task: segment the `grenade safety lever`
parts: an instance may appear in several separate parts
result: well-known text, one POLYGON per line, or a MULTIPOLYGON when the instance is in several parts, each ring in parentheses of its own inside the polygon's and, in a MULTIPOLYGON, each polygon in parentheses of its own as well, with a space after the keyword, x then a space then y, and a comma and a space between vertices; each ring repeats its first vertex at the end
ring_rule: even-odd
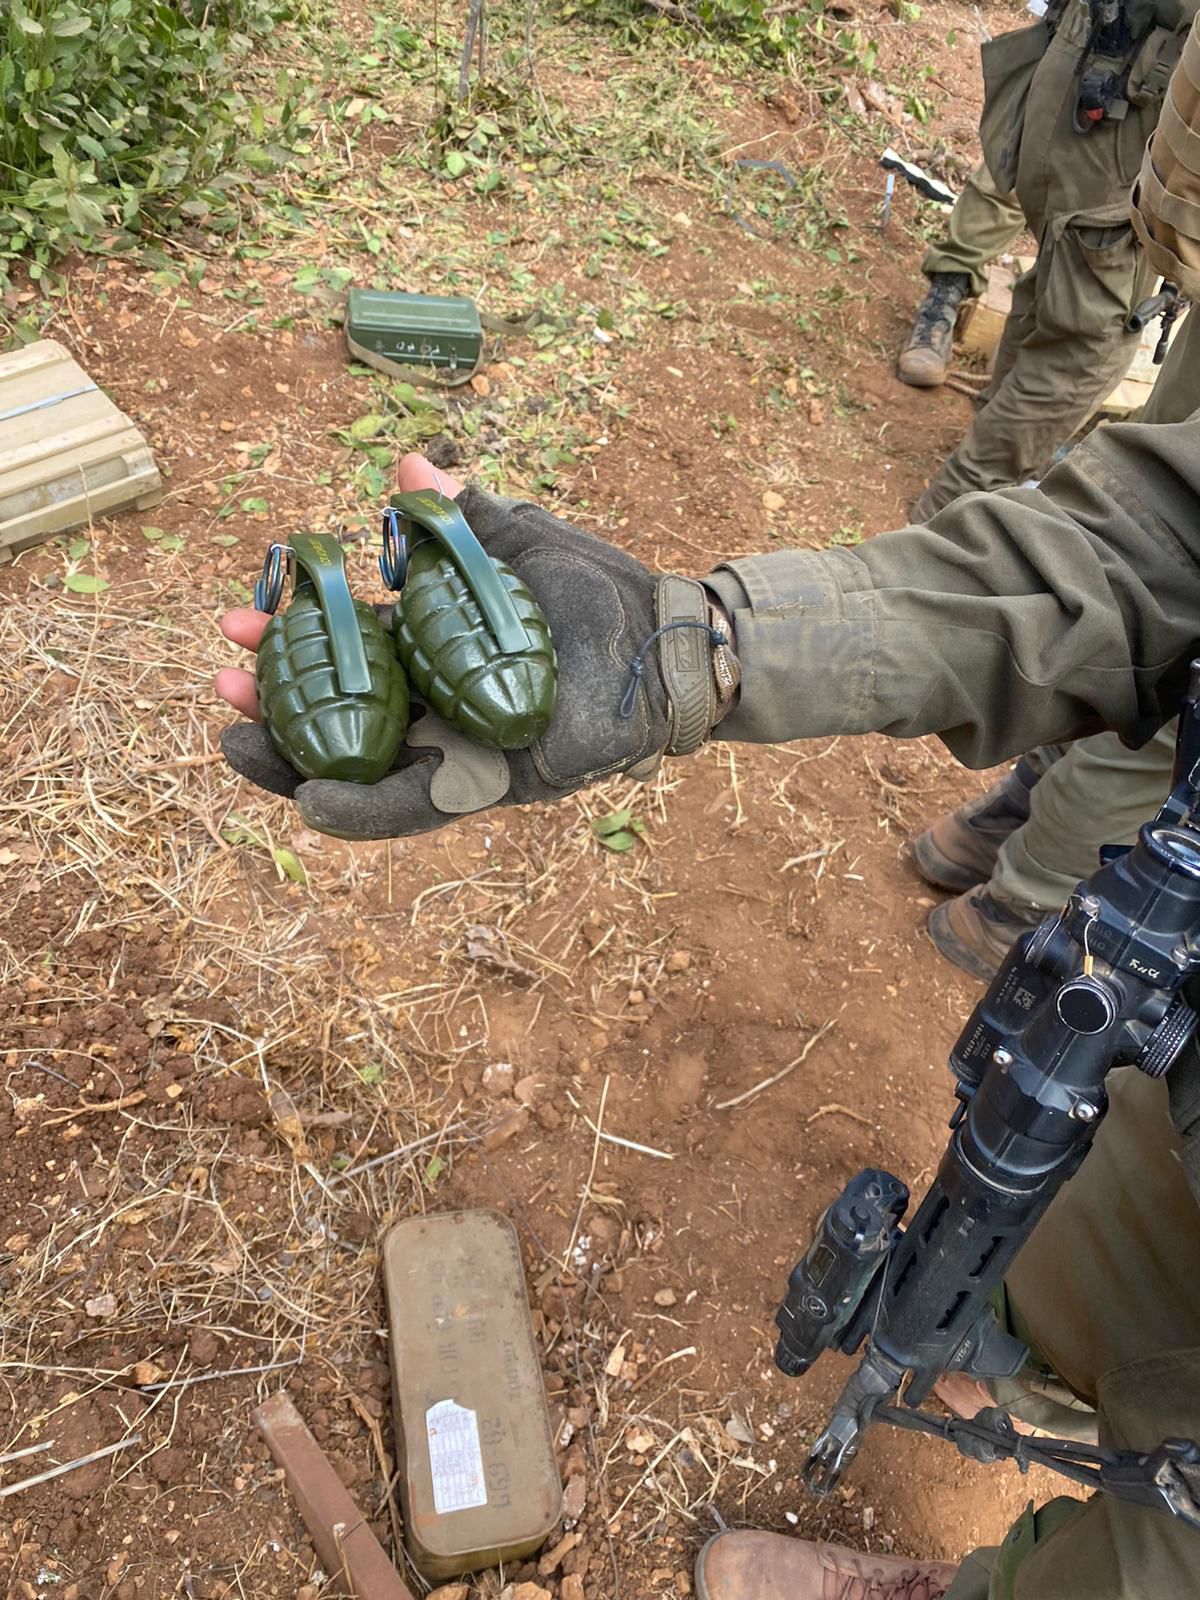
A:
POLYGON ((442 543, 471 592, 500 651, 511 655, 535 647, 494 565, 453 499, 431 488, 392 495, 383 515, 383 552, 380 557, 380 570, 384 583, 392 590, 401 590, 406 579, 410 544, 410 530, 415 526, 442 543))
POLYGON ((271 544, 253 594, 256 608, 272 614, 277 611, 283 592, 285 555, 295 594, 311 589, 323 614, 338 686, 343 694, 361 694, 371 691, 371 678, 357 615, 347 579, 344 552, 337 538, 330 535, 296 535, 285 545, 271 544))

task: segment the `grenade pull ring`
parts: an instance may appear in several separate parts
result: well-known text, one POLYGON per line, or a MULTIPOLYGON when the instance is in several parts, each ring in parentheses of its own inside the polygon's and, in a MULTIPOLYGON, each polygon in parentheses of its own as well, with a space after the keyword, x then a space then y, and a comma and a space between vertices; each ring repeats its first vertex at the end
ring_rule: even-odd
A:
POLYGON ((275 613, 281 601, 285 575, 284 556, 293 579, 293 595, 306 591, 314 593, 326 623, 334 672, 342 695, 366 694, 371 691, 371 675, 345 567, 345 555, 339 540, 332 535, 296 534, 288 544, 273 543, 269 549, 255 591, 256 608, 275 613))
POLYGON ((255 609, 273 615, 277 610, 282 598, 285 575, 284 557, 291 555, 290 547, 274 541, 269 547, 265 557, 261 574, 256 582, 253 596, 255 609))
POLYGON ((382 549, 379 559, 379 568, 383 583, 390 591, 399 591, 403 586, 407 575, 408 561, 408 540, 401 528, 400 516, 392 506, 384 507, 382 515, 382 549))
MULTIPOLYGON (((537 642, 530 637, 491 560, 453 499, 430 488, 390 496, 388 509, 396 518, 393 549, 408 545, 401 521, 422 529, 443 545, 473 596, 500 652, 512 655, 537 648, 537 642)), ((388 549, 389 526, 386 511, 384 526, 385 555, 388 549)), ((390 582, 381 560, 384 582, 390 582)))

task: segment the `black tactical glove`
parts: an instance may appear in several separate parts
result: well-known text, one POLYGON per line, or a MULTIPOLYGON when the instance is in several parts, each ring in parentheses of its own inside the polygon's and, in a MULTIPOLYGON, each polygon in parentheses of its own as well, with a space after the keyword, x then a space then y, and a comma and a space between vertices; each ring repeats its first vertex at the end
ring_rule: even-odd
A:
POLYGON ((736 690, 738 673, 727 621, 697 580, 656 576, 631 556, 527 503, 505 500, 468 485, 457 501, 485 550, 512 566, 537 598, 552 631, 560 670, 556 708, 548 733, 529 750, 502 753, 471 742, 424 707, 409 729, 395 769, 374 786, 302 778, 279 756, 262 725, 242 722, 222 734, 222 750, 233 769, 264 789, 294 799, 307 826, 324 833, 354 839, 397 837, 431 830, 458 816, 494 805, 553 800, 616 773, 649 778, 664 753, 690 754, 705 741, 736 690))

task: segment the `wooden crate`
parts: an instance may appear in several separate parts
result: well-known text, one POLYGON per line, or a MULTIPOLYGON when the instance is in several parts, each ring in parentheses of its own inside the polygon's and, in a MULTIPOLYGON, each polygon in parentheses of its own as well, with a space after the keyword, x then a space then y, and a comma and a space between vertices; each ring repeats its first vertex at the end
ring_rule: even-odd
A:
POLYGON ((57 342, 45 339, 0 356, 0 563, 56 534, 89 524, 94 518, 130 507, 145 509, 162 499, 162 480, 143 435, 57 342))
POLYGON ((965 302, 956 331, 956 341, 966 350, 982 354, 987 357, 990 366, 1011 309, 1013 287, 1018 277, 1031 268, 1035 261, 1032 257, 1006 257, 989 265, 987 286, 983 295, 965 302))

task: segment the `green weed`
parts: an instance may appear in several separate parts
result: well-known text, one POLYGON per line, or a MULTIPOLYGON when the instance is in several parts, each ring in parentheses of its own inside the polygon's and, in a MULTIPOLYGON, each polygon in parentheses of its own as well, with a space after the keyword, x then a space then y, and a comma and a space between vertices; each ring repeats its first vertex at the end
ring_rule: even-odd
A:
POLYGON ((230 189, 254 174, 271 170, 285 153, 267 137, 287 126, 292 108, 291 87, 282 81, 271 105, 250 104, 233 83, 237 63, 251 47, 253 37, 307 8, 303 0, 9 0, 0 9, 0 289, 12 258, 30 252, 30 276, 38 280, 53 257, 71 247, 115 246, 172 215, 207 222, 228 207, 230 189))

